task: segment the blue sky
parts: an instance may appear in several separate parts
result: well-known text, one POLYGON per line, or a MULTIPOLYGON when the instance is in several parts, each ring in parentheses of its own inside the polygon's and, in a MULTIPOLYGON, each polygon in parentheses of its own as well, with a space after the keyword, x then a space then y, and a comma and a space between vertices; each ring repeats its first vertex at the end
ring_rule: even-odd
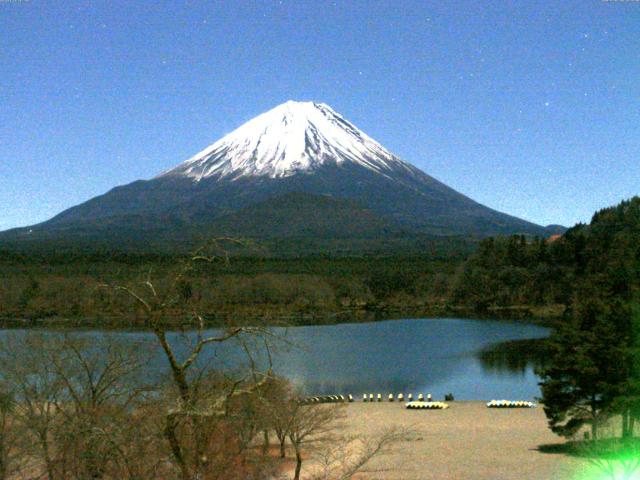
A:
POLYGON ((0 0, 0 230, 36 223, 118 185, 154 175, 181 162, 252 117, 289 99, 324 101, 392 151, 447 184, 486 205, 541 224, 588 221, 593 211, 640 193, 640 2, 595 0, 515 2, 301 1, 108 1, 0 0))

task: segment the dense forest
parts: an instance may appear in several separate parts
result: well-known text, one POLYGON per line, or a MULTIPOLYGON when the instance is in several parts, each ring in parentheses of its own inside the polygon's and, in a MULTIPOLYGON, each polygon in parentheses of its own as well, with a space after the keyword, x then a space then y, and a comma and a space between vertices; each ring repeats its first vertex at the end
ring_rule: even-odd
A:
MULTIPOLYGON (((328 322, 353 319, 368 319, 394 311, 418 315, 442 311, 458 267, 464 259, 463 253, 439 256, 429 255, 415 256, 311 257, 282 259, 239 256, 202 265, 182 281, 182 292, 197 310, 204 313, 212 321, 221 316, 260 316, 291 317, 291 323, 312 322, 328 322)), ((125 298, 111 296, 102 285, 121 284, 138 285, 150 278, 162 288, 170 284, 184 259, 176 256, 100 255, 79 254, 75 256, 50 257, 5 255, 0 263, 0 318, 41 320, 52 322, 64 319, 87 323, 118 324, 132 311, 125 298)))
MULTIPOLYGON (((262 255, 255 245, 240 250, 234 243, 230 258, 203 265, 182 281, 183 295, 210 320, 231 315, 287 317, 291 323, 323 322, 425 315, 461 315, 558 319, 570 314, 578 290, 597 288, 599 275, 585 275, 604 265, 635 288, 638 284, 640 229, 639 198, 634 198, 617 206, 597 212, 589 225, 578 224, 563 235, 546 239, 518 236, 489 238, 476 242, 455 242, 448 248, 427 249, 423 253, 347 256, 321 256, 276 257, 262 255)), ((0 250, 0 318, 11 321, 18 319, 54 321, 71 320, 77 323, 119 324, 123 321, 123 312, 132 312, 125 300, 109 295, 102 286, 116 283, 135 285, 152 278, 159 286, 168 285, 183 261, 180 255, 98 252, 22 253, 0 250)))
POLYGON ((640 197, 595 213, 590 225, 580 225, 567 232, 552 248, 554 257, 564 271, 565 282, 552 282, 554 292, 564 290, 568 304, 563 320, 557 324, 548 342, 548 364, 540 369, 542 401, 551 429, 556 433, 573 439, 585 425, 591 427, 589 432, 582 431, 586 439, 614 439, 608 443, 582 442, 581 447, 598 448, 597 454, 624 454, 625 458, 637 460, 631 463, 634 469, 640 465, 637 461, 640 444, 635 438, 636 421, 640 420, 640 197), (611 428, 614 421, 619 423, 619 428, 611 428))
POLYGON ((636 197, 617 206, 597 211, 589 225, 579 224, 565 232, 563 236, 546 240, 536 239, 531 240, 521 236, 489 238, 481 242, 476 253, 467 260, 455 280, 451 298, 454 303, 469 306, 477 310, 484 310, 490 307, 522 305, 571 306, 584 289, 598 291, 600 295, 615 295, 624 290, 634 291, 638 288, 640 276, 640 198, 636 197))

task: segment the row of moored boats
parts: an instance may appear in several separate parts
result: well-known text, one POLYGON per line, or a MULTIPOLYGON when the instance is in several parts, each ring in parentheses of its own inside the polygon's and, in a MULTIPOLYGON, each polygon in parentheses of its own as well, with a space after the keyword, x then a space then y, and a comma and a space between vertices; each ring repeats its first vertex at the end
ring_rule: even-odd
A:
MULTIPOLYGON (((423 394, 419 394, 415 401, 412 394, 407 394, 405 406, 409 409, 445 409, 450 406, 445 402, 432 401, 431 393, 427 395, 426 400, 423 394)), ((307 397, 300 400, 300 403, 305 405, 321 403, 350 403, 354 402, 354 397, 351 394, 347 395, 330 395, 307 397)), ((535 408, 537 404, 527 401, 492 400, 485 405, 489 408, 535 408)), ((363 394, 362 401, 367 403, 382 402, 383 398, 382 394, 363 394)), ((405 398, 404 394, 389 394, 386 399, 390 402, 404 402, 405 398)))

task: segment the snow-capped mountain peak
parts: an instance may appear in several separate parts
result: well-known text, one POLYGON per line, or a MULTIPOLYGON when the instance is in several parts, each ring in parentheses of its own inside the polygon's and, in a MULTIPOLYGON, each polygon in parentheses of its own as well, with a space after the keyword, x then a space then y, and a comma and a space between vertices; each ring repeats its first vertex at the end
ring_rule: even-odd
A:
POLYGON ((61 213, 41 224, 0 235, 0 248, 4 240, 22 246, 28 236, 30 245, 71 242, 72 246, 92 244, 102 249, 104 245, 140 250, 174 248, 180 253, 201 243, 202 238, 224 236, 263 240, 280 252, 301 254, 339 252, 369 252, 423 251, 426 237, 499 235, 512 233, 546 235, 544 228, 485 207, 399 159, 325 104, 290 101, 254 118, 190 159, 156 178, 121 186, 61 213))
POLYGON ((299 173, 310 173, 325 163, 342 164, 346 162, 352 162, 382 174, 396 166, 408 167, 407 165, 328 106, 321 103, 288 101, 252 119, 194 156, 160 176, 187 176, 197 181, 210 177, 234 179, 248 176, 287 177, 299 173))

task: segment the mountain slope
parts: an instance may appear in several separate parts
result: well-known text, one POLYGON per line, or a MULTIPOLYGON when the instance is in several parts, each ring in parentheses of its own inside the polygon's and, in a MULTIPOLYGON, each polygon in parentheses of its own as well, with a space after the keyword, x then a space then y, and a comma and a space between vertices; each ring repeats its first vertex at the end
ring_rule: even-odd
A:
POLYGON ((358 237, 364 235, 408 236, 451 235, 480 236, 515 233, 545 235, 545 228, 485 207, 461 194, 398 158, 326 105, 309 102, 287 102, 251 120, 190 159, 150 180, 134 182, 117 188, 68 210, 41 224, 0 234, 0 239, 27 240, 54 239, 62 235, 70 241, 98 241, 116 246, 154 243, 182 244, 196 235, 208 235, 233 227, 234 234, 255 237, 336 235, 358 237), (306 227, 301 230, 289 226, 302 224, 306 227))
POLYGON ((265 239, 306 237, 327 239, 350 238, 377 238, 397 235, 401 232, 398 226, 393 224, 354 202, 306 193, 293 192, 251 205, 233 213, 215 219, 209 230, 216 235, 235 236, 246 236, 265 239))

